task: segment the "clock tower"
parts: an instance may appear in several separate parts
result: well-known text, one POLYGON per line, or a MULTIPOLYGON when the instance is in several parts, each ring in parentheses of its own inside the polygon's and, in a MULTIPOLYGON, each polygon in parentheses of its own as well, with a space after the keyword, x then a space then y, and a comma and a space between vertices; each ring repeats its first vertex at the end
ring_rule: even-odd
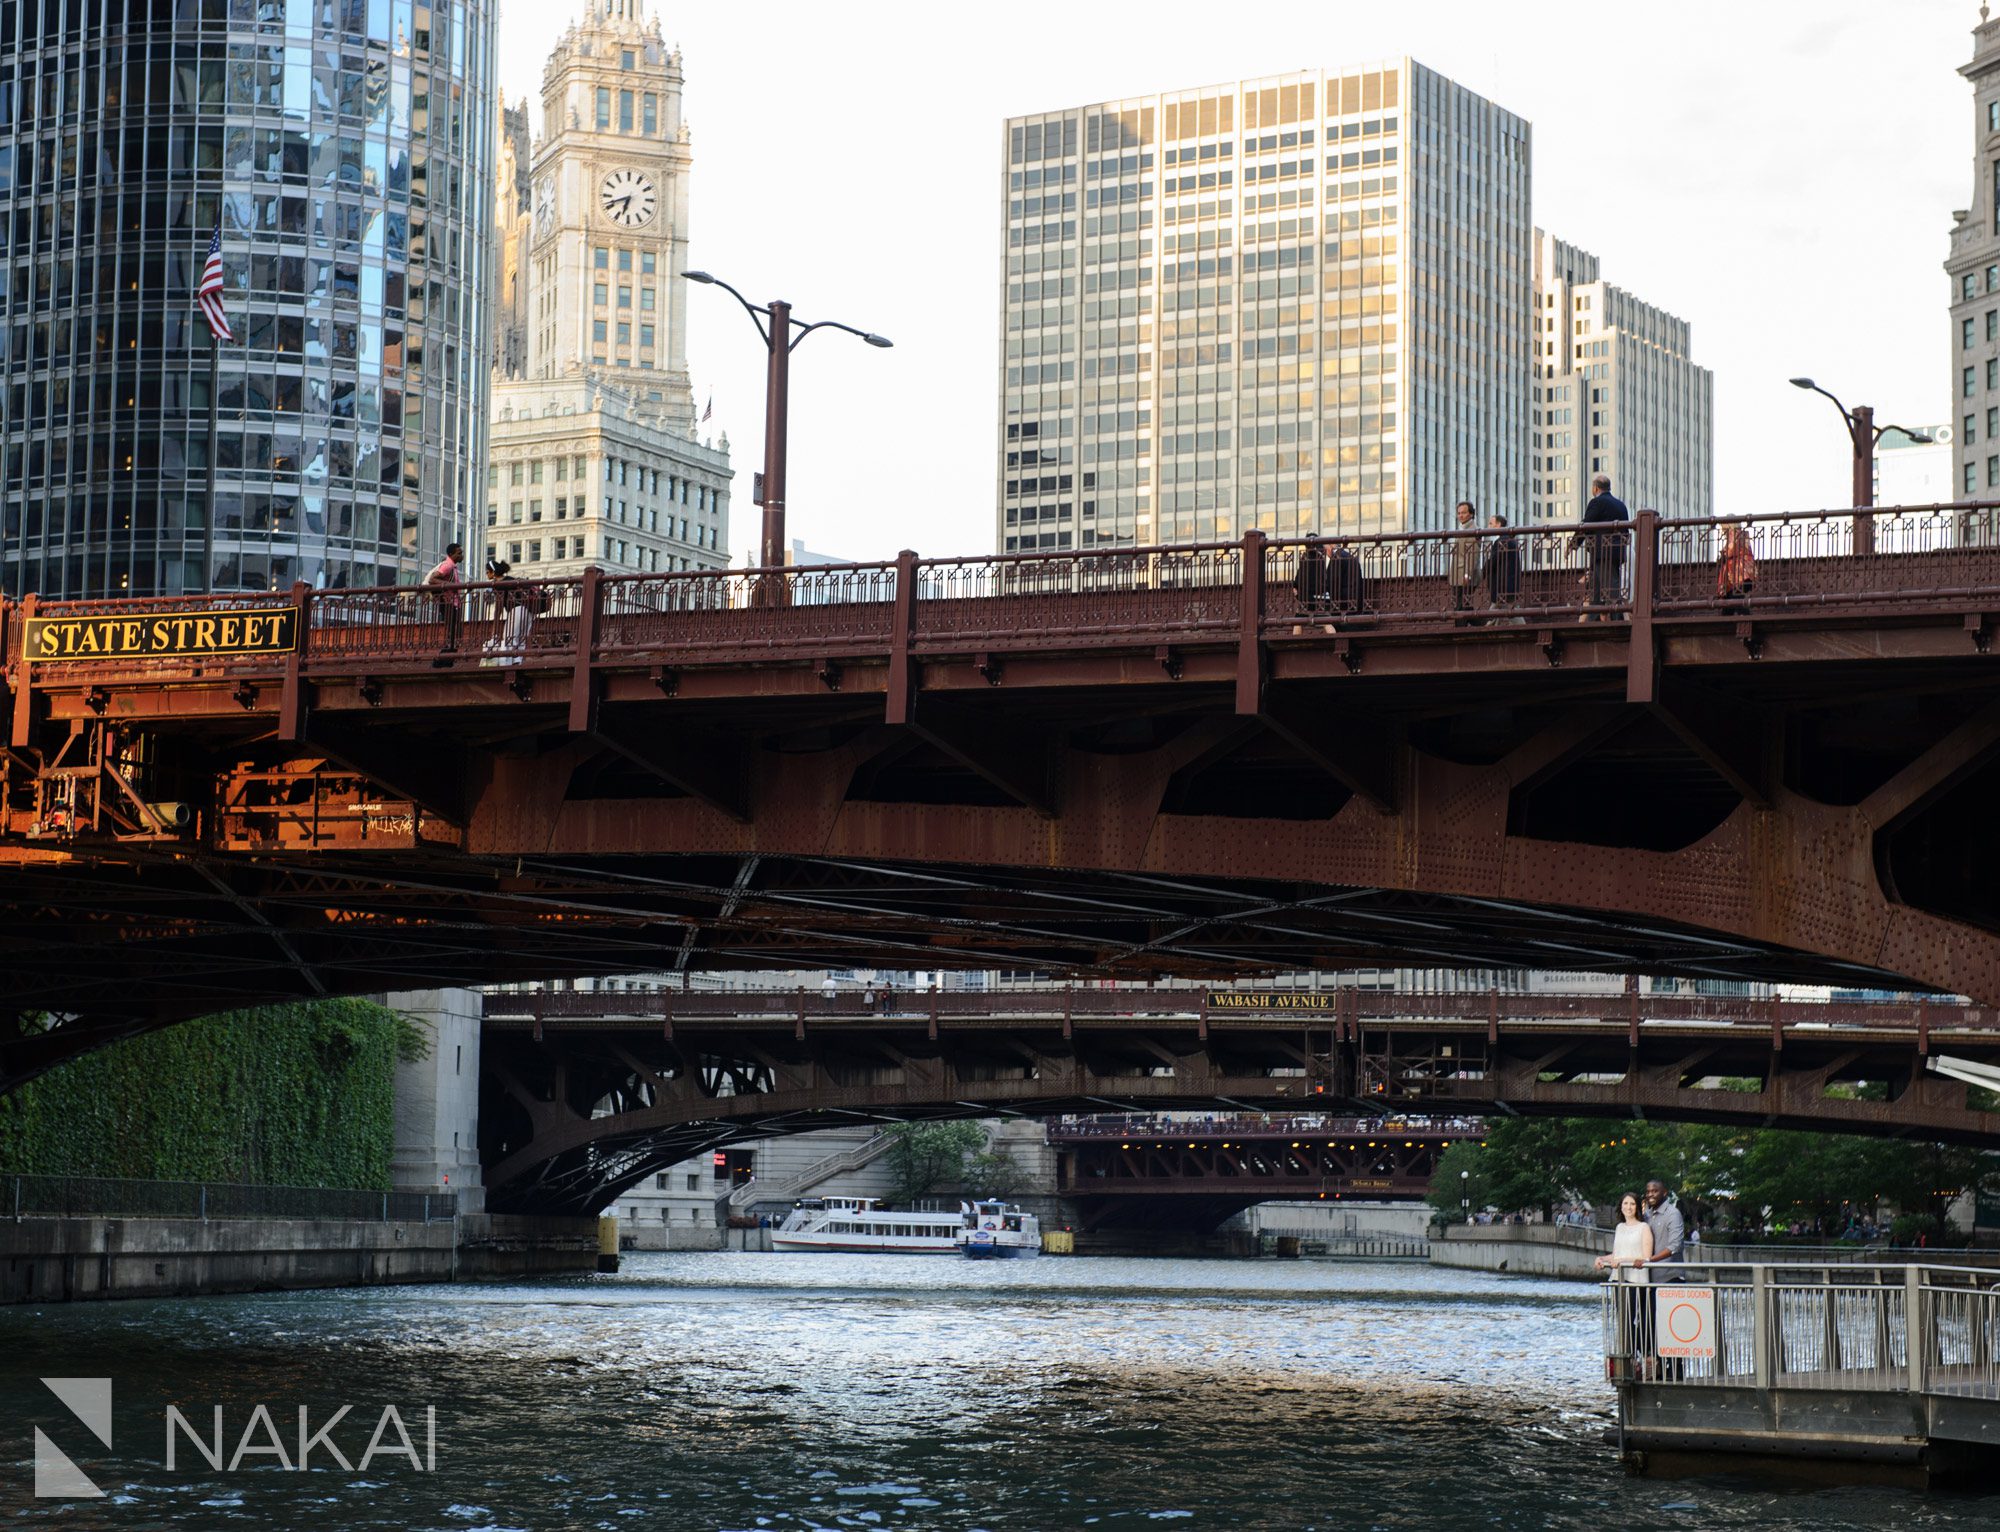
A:
POLYGON ((589 0, 586 19, 568 29, 544 67, 541 135, 533 153, 527 377, 536 381, 586 374, 621 389, 640 408, 686 430, 696 424, 684 345, 685 284, 691 152, 682 116, 682 57, 664 45, 658 22, 644 16, 645 0, 589 0))

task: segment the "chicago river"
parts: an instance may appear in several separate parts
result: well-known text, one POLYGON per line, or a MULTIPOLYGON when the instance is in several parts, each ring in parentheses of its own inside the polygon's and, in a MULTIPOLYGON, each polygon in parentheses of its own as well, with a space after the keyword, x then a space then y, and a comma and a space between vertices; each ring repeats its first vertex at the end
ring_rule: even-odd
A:
POLYGON ((1984 1528, 2000 1514, 1993 1499, 1739 1477, 1657 1481, 1625 1478, 1603 1436, 1611 1419, 1593 1287, 1388 1263, 1056 1258, 996 1265, 943 1258, 679 1254, 628 1256, 621 1275, 0 1311, 9 1526, 453 1529, 1032 1529, 1096 1526, 1576 1529, 1661 1524, 1707 1528, 1984 1528), (33 1427, 42 1428, 106 1495, 92 1505, 31 1498, 33 1427), (105 1450, 37 1379, 112 1378, 114 1445, 105 1450), (169 1405, 179 1413, 174 1469, 165 1467, 169 1405), (299 1470, 299 1439, 324 1432, 299 1470))

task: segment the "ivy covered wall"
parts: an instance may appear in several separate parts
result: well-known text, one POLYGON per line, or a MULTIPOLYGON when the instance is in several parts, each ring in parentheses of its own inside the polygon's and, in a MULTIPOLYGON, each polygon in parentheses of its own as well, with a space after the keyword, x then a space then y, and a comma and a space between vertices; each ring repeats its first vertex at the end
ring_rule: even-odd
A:
POLYGON ((388 1187, 393 1136, 393 1078, 398 1057, 422 1054, 422 1034, 399 1014, 369 1002, 343 998, 219 1014, 123 1041, 83 1056, 0 1098, 0 1172, 371 1189, 388 1187))

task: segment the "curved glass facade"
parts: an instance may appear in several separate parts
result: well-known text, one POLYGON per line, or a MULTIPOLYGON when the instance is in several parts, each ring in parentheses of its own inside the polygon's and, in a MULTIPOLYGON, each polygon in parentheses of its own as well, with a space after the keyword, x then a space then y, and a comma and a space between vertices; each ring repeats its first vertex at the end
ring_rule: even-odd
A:
POLYGON ((0 444, 5 466, 0 581, 8 592, 68 596, 375 584, 419 575, 453 537, 465 537, 485 452, 495 0, 0 0, 0 444), (214 525, 207 524, 210 340, 193 295, 219 217, 233 342, 220 347, 214 525))

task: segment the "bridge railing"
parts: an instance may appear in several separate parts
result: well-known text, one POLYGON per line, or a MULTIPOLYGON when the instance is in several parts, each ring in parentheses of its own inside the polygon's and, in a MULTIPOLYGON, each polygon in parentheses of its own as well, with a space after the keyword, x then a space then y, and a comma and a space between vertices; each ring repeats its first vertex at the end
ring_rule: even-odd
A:
POLYGON ((1438 623, 1564 622, 1625 611, 1630 600, 1631 529, 1621 525, 1601 530, 1572 527, 1466 528, 1445 532, 1271 540, 1265 547, 1265 628, 1281 631, 1294 625, 1330 624, 1338 629, 1377 624, 1438 623))
POLYGON ((1050 1120, 1045 1133, 1050 1141, 1133 1139, 1185 1140, 1224 1137, 1271 1137, 1299 1134, 1311 1136, 1330 1133, 1345 1137, 1365 1135, 1469 1137, 1483 1130, 1482 1119, 1467 1117, 1366 1117, 1317 1114, 1166 1117, 1104 1114, 1087 1117, 1064 1117, 1050 1120))
POLYGON ((0 1177, 0 1216, 18 1222, 28 1218, 138 1217, 207 1220, 272 1219, 384 1222, 449 1222, 458 1212, 455 1192, 266 1186, 223 1183, 18 1174, 0 1177))
POLYGON ((1653 1268, 1650 1283, 1606 1282, 1601 1294, 1603 1340, 1613 1380, 1675 1387, 1720 1385, 1883 1392, 1945 1393, 2000 1399, 2000 1274, 1991 1269, 1934 1265, 1723 1264, 1689 1262, 1671 1269, 1653 1268), (1713 1355, 1662 1358, 1658 1349, 1677 1328, 1672 1312, 1693 1288, 1713 1293, 1713 1355))
POLYGON ((1983 596, 2000 588, 2000 538, 1996 537, 1996 512, 1991 506, 1945 504, 1879 510, 1860 518, 1848 510, 1662 522, 1658 526, 1654 610, 1663 614, 1765 611, 1783 607, 1945 600, 1983 596))
MULTIPOLYGON (((1669 521, 1642 510, 1632 523, 1271 539, 1254 530, 1235 542, 1073 550, 800 567, 510 580, 433 588, 277 592, 26 603, 28 617, 168 616, 194 612, 299 613, 299 650, 197 658, 132 653, 60 663, 76 675, 273 674, 296 662, 312 673, 431 663, 570 664, 587 641, 590 659, 876 654, 902 646, 933 652, 1166 643, 1234 634, 1273 638, 1358 628, 1428 630, 1625 617, 1716 618, 1829 606, 1898 608, 2000 596, 2000 502, 1966 502, 1858 513, 1847 509, 1669 521)), ((31 682, 50 668, 29 654, 31 682)), ((23 625, 8 622, 10 649, 23 625)))

